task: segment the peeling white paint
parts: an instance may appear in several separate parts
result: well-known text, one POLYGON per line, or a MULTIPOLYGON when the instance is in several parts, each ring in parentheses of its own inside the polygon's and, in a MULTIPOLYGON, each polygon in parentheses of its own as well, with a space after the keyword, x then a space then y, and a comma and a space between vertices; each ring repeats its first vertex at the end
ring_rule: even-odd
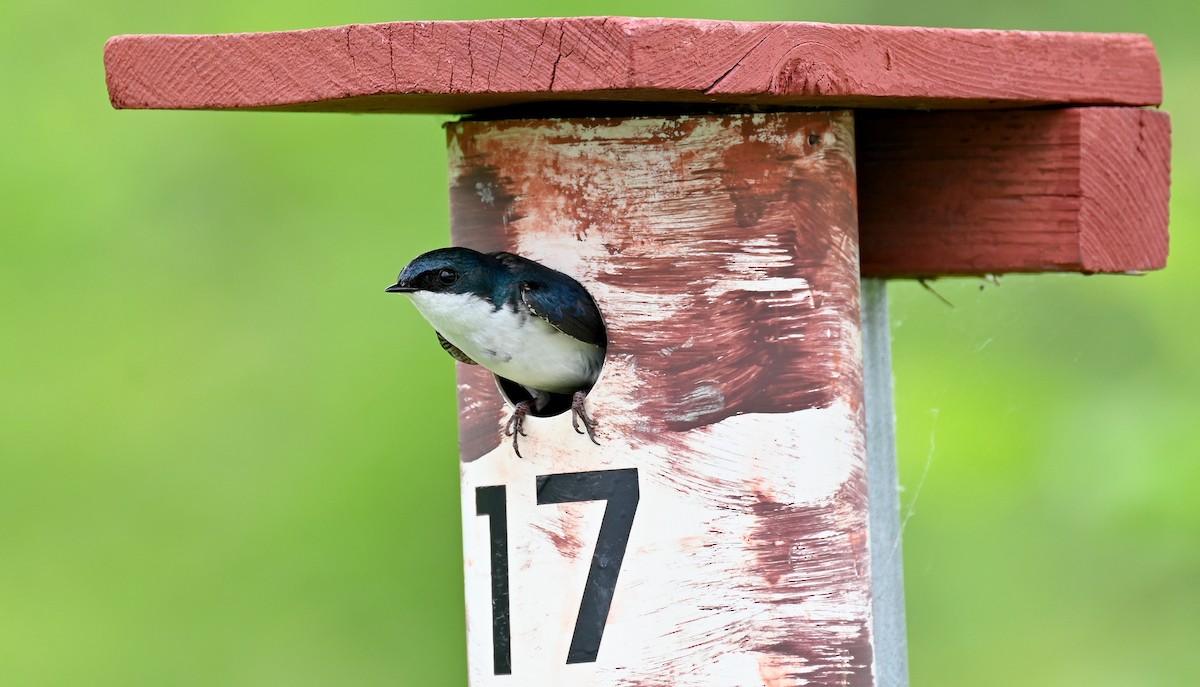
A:
MULTIPOLYGON (((784 229, 739 228, 718 174, 721 150, 742 142, 750 120, 753 140, 783 149, 807 144, 808 132, 788 134, 787 116, 826 125, 824 145, 847 146, 848 118, 824 113, 701 118, 629 119, 615 126, 563 121, 497 127, 487 133, 487 147, 520 150, 503 175, 514 180, 520 215, 503 235, 515 251, 579 278, 599 302, 610 332, 610 353, 586 404, 599 424, 597 447, 573 431, 569 414, 527 420, 519 460, 501 434, 503 417, 496 415, 496 449, 462 467, 470 683, 475 687, 507 685, 781 687, 809 684, 870 684, 870 582, 866 566, 865 453, 862 421, 856 261, 848 260, 835 285, 807 273, 815 259, 795 253, 795 236, 784 229), (686 367, 699 356, 738 361, 737 352, 712 349, 715 336, 749 339, 755 321, 735 321, 728 331, 709 331, 696 310, 743 301, 778 316, 779 337, 802 349, 836 348, 830 403, 797 411, 727 413, 736 380, 696 375, 686 367), (596 663, 566 664, 565 660, 605 504, 597 502, 537 506, 536 479, 540 475, 633 467, 638 469, 640 499, 596 663), (476 515, 475 488, 496 485, 507 489, 513 675, 493 676, 488 518, 476 515), (712 266, 712 275, 666 284, 675 274, 639 278, 640 262, 712 266), (673 338, 657 336, 680 318, 702 323, 673 338), (663 399, 671 369, 688 378, 683 390, 663 399), (648 399, 662 399, 661 416, 647 416, 648 399), (812 329, 799 328, 806 318, 820 318, 812 329), (662 429, 670 421, 689 425, 681 430, 662 429)), ((851 164, 840 147, 836 156, 822 150, 796 160, 795 165, 851 164)), ((854 256, 854 234, 833 226, 797 229, 847 234, 842 248, 854 256)), ((493 388, 466 389, 464 397, 497 399, 493 388)), ((451 145, 451 173, 466 163, 457 144, 451 145)))
MULTIPOLYGON (((507 484, 512 587, 513 673, 530 685, 604 685, 616 678, 652 681, 669 668, 689 677, 677 684, 714 685, 761 685, 758 668, 761 655, 746 648, 751 638, 807 623, 834 634, 856 632, 837 621, 870 615, 869 587, 862 585, 828 589, 827 596, 794 604, 775 604, 752 591, 771 587, 746 563, 755 556, 746 544, 756 539, 760 519, 740 499, 760 488, 762 497, 796 506, 817 505, 830 498, 851 478, 854 462, 844 458, 862 449, 856 415, 845 405, 780 415, 742 415, 688 434, 688 461, 707 477, 703 482, 668 469, 677 458, 666 447, 625 444, 607 412, 599 448, 575 435, 567 416, 531 419, 521 450, 527 459, 516 459, 507 444, 463 468, 464 549, 467 553, 468 621, 471 654, 488 659, 472 661, 472 685, 505 684, 504 678, 491 675, 490 590, 487 519, 475 515, 474 486, 507 484), (605 632, 600 664, 566 665, 565 658, 604 504, 598 502, 573 505, 571 514, 561 506, 537 506, 534 488, 538 474, 638 466, 641 476, 641 499, 605 632), (539 534, 539 529, 558 531, 577 527, 584 549, 577 558, 563 559, 553 542, 539 534)), ((804 547, 793 550, 797 575, 821 574, 804 572, 804 547)), ((608 392, 597 392, 597 408, 610 409, 608 392)), ((845 537, 843 530, 831 529, 816 537, 845 537)))

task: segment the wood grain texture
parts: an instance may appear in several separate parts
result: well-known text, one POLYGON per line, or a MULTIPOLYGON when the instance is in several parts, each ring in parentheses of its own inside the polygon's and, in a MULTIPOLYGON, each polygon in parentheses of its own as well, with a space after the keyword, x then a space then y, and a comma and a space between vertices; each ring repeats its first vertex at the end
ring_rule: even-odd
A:
POLYGON ((1167 259, 1170 146, 1169 116, 1162 112, 1130 108, 1097 108, 972 112, 861 112, 857 116, 862 274, 871 277, 919 277, 997 274, 1009 272, 1136 272, 1163 268, 1167 259))
POLYGON ((730 22, 703 20, 596 17, 588 18, 385 23, 278 32, 216 35, 130 35, 113 37, 104 48, 108 87, 113 107, 198 109, 261 108, 336 111, 436 112, 461 113, 514 104, 573 100, 654 103, 712 103, 910 108, 962 108, 1070 104, 1154 105, 1161 102, 1161 73, 1153 44, 1142 35, 946 29, 783 22, 730 22))
POLYGON ((1081 201, 1079 225, 1081 254, 1080 272, 1110 272, 1155 270, 1165 267, 1169 248, 1169 213, 1171 133, 1169 114, 1162 112, 1117 108, 1098 108, 1080 110, 1080 181, 1081 201))
POLYGON ((852 122, 846 111, 744 115, 469 122, 449 124, 453 242, 483 250, 510 250, 577 277, 595 297, 609 330, 608 356, 587 405, 598 422, 599 447, 572 431, 569 414, 529 420, 518 460, 501 429, 510 409, 485 370, 459 364, 464 534, 471 683, 601 686, 872 685, 871 602, 852 122), (596 662, 567 665, 564 659, 604 504, 535 506, 538 474, 637 468, 642 492, 596 662), (475 488, 500 484, 508 489, 513 674, 493 676, 486 520, 475 516, 475 488))

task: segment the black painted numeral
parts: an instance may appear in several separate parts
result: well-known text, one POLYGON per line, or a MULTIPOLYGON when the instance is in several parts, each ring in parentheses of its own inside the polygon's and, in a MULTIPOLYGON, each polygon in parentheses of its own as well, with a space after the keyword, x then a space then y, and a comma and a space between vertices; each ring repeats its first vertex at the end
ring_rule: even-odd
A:
POLYGON ((537 501, 539 505, 598 500, 607 501, 566 662, 570 664, 596 661, 621 566, 624 558, 639 497, 637 469, 624 469, 543 475, 537 477, 537 501))
POLYGON ((488 516, 489 522, 493 654, 494 674, 501 675, 511 674, 511 644, 509 586, 509 567, 506 498, 506 487, 502 485, 476 488, 476 511, 479 516, 488 516))
MULTIPOLYGON (((566 662, 570 664, 596 661, 640 496, 637 468, 542 475, 536 477, 537 505, 603 500, 607 502, 584 590, 566 662)), ((476 511, 478 516, 488 516, 489 522, 493 655, 494 675, 511 675, 511 644, 507 515, 505 485, 476 487, 476 511)))

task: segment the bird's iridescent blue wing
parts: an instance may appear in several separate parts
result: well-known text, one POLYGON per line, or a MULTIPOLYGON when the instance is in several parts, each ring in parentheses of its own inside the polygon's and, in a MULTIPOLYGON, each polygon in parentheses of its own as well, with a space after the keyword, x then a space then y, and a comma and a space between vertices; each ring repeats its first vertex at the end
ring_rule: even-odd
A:
POLYGON ((515 275, 520 298, 531 311, 562 332, 581 341, 602 347, 607 345, 606 333, 599 310, 588 292, 577 281, 562 273, 517 255, 502 252, 491 254, 515 275))

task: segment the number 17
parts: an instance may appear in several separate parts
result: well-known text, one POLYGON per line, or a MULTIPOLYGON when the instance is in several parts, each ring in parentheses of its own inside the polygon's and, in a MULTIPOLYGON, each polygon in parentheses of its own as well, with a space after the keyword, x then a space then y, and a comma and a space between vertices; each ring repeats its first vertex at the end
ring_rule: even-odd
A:
MULTIPOLYGON (((542 475, 536 477, 537 505, 600 500, 607 501, 566 660, 567 664, 595 662, 626 549, 639 499, 637 468, 542 475)), ((509 575, 506 488, 501 485, 476 487, 476 513, 489 517, 491 576, 493 658, 494 674, 511 674, 511 632, 509 620, 509 575)))

